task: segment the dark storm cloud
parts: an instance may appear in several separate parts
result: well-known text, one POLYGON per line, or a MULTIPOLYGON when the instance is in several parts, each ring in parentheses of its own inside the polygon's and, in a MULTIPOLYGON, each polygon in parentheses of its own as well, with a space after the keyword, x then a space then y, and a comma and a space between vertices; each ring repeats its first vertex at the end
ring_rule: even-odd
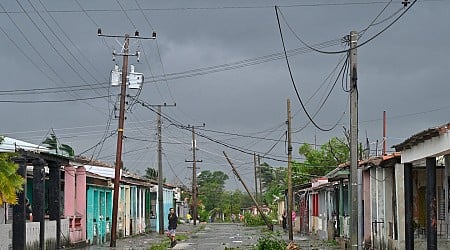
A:
MULTIPOLYGON (((360 117, 360 138, 364 139, 366 131, 371 141, 381 140, 381 120, 367 121, 381 118, 383 109, 393 118, 388 123, 390 145, 416 132, 448 121, 448 109, 401 117, 402 115, 431 110, 447 106, 449 71, 448 47, 449 41, 447 22, 450 5, 447 1, 420 1, 393 26, 374 40, 358 49, 360 117)), ((298 1, 167 1, 137 1, 152 24, 147 23, 135 1, 119 1, 127 13, 142 35, 150 36, 154 29, 158 34, 158 45, 164 67, 162 67, 155 41, 131 42, 131 51, 143 48, 148 56, 137 63, 135 58, 129 58, 139 72, 144 72, 147 81, 156 76, 224 64, 281 52, 282 48, 274 8, 215 8, 222 6, 252 6, 295 5, 298 1), (188 9, 207 6, 206 9, 188 9)), ((206 123, 207 128, 247 134, 258 132, 258 136, 277 139, 283 134, 286 115, 286 98, 290 98, 295 115, 293 127, 301 128, 307 121, 293 90, 284 60, 280 59, 247 67, 203 75, 145 84, 140 97, 151 104, 177 102, 177 108, 164 108, 166 114, 185 125, 206 123)), ((135 29, 123 12, 102 10, 121 10, 117 1, 79 1, 95 24, 83 13, 76 2, 42 1, 50 14, 37 2, 35 6, 62 41, 99 82, 107 81, 115 63, 121 64, 121 58, 111 62, 111 49, 120 50, 122 39, 100 38, 96 36, 97 25, 101 27, 104 34, 133 34, 135 29), (50 13, 67 34, 75 46, 66 38, 51 19, 50 13)), ((89 84, 94 87, 99 85, 75 60, 27 3, 24 7, 46 36, 53 42, 51 46, 23 13, 10 14, 28 38, 44 57, 46 61, 65 81, 60 81, 26 42, 4 12, 0 14, 1 26, 30 58, 52 77, 53 82, 35 68, 5 36, 1 34, 1 72, 9 78, 2 83, 2 89, 22 89, 89 84), (56 48, 76 72, 56 53, 56 48)), ((0 111, 6 120, 2 122, 1 133, 36 143, 52 128, 80 152, 97 143, 103 136, 108 114, 117 97, 112 97, 113 104, 104 100, 57 104, 1 104, 0 111)), ((303 7, 281 7, 282 13, 296 33, 311 44, 342 38, 351 31, 364 29, 381 10, 385 4, 303 7)), ((126 139, 124 160, 132 170, 143 172, 146 167, 155 166, 155 125, 155 114, 136 104, 127 115, 125 134, 129 137, 149 139, 149 143, 126 139)), ((290 57, 293 74, 301 95, 306 102, 340 60, 338 55, 325 55, 311 52, 290 57)), ((166 142, 186 144, 164 144, 164 151, 174 170, 167 168, 168 162, 164 162, 166 175, 172 180, 177 176, 185 183, 190 171, 184 161, 190 157, 190 133, 176 128, 166 121, 163 133, 166 142)), ((347 107, 347 95, 338 84, 316 119, 321 126, 328 127, 335 123, 347 107)), ((199 137, 199 157, 205 158, 204 169, 220 169, 229 174, 229 167, 221 156, 222 147, 199 137)), ((331 133, 320 133, 311 125, 293 136, 295 141, 324 143, 332 136, 343 136, 342 126, 348 127, 348 111, 339 126, 331 133)), ((39 96, 0 96, 1 99, 68 99, 83 96, 116 95, 119 89, 111 88, 78 92, 65 92, 39 96)), ((252 151, 265 152, 276 142, 237 138, 216 134, 208 134, 214 137, 252 151)), ((102 160, 113 163, 116 137, 114 136, 105 142, 102 152, 93 154, 102 160)), ((331 86, 328 81, 318 94, 305 105, 312 114, 331 86)), ((282 21, 287 50, 303 47, 282 21)), ((365 41, 390 23, 391 19, 369 29, 359 41, 365 41)), ((253 157, 227 149, 238 164, 251 162, 253 157)), ((280 141, 270 154, 277 158, 285 157, 284 140, 280 141)), ((401 8, 400 3, 393 1, 379 21, 401 8)), ((21 11, 16 1, 7 1, 3 4, 8 11, 21 11)), ((116 128, 118 122, 113 118, 108 134, 116 128)), ((346 47, 341 45, 323 50, 339 50, 346 47)), ((285 164, 268 160, 270 164, 279 166, 285 164)), ((250 171, 251 165, 242 165, 243 170, 250 171)))

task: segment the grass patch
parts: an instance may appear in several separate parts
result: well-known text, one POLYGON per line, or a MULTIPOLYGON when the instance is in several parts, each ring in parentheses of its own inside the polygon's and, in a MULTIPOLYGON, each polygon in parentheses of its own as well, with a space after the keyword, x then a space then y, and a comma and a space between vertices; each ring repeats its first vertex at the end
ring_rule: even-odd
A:
MULTIPOLYGON (((166 238, 161 242, 160 243, 151 245, 148 249, 149 250, 163 250, 167 249, 170 245, 170 239, 166 238)), ((189 238, 187 235, 183 234, 179 234, 175 236, 177 242, 178 241, 184 241, 188 239, 189 238)))
POLYGON ((186 235, 182 234, 180 235, 176 235, 176 237, 175 237, 177 241, 184 241, 188 239, 189 237, 186 235))

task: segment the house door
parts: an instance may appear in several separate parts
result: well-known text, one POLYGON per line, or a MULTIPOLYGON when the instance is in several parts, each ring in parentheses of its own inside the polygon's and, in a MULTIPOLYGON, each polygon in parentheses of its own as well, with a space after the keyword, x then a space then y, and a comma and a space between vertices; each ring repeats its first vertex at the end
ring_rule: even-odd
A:
POLYGON ((99 216, 98 218, 99 210, 98 203, 99 197, 98 190, 94 190, 93 209, 93 244, 97 244, 101 243, 100 237, 99 234, 99 216))
POLYGON ((109 241, 110 237, 111 224, 112 214, 112 193, 111 191, 107 191, 105 194, 105 216, 105 233, 106 241, 109 241))
POLYGON ((419 212, 419 221, 420 227, 426 228, 426 206, 427 208, 426 199, 426 187, 423 187, 423 186, 419 188, 419 203, 418 201, 419 207, 418 206, 419 212))
POLYGON ((99 238, 102 243, 106 242, 105 231, 106 231, 105 218, 106 220, 105 211, 106 207, 105 206, 105 192, 103 191, 99 191, 99 214, 98 218, 99 218, 98 228, 99 234, 99 238))

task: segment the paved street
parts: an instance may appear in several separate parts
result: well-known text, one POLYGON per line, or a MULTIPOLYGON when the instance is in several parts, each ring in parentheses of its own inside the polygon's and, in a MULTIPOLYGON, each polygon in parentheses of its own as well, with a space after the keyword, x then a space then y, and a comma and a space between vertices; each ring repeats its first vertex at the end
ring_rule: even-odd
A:
MULTIPOLYGON (((212 223, 210 224, 198 225, 194 227, 193 225, 179 225, 177 231, 179 235, 187 235, 189 238, 183 241, 179 241, 177 245, 172 249, 215 250, 213 249, 222 250, 227 248, 248 249, 252 249, 257 243, 258 238, 263 234, 264 226, 258 227, 247 227, 237 223, 233 224, 229 223, 212 223)), ((117 240, 117 245, 116 249, 139 250, 147 250, 153 245, 157 245, 161 243, 166 239, 166 235, 160 235, 155 232, 150 234, 117 240)), ((294 234, 294 242, 302 249, 335 249, 320 241, 312 240, 308 237, 294 234)), ((101 246, 93 246, 82 248, 86 250, 97 250, 110 249, 108 244, 101 246)), ((282 232, 283 238, 287 241, 288 237, 287 232, 282 232)), ((275 226, 275 231, 281 231, 281 227, 275 226)))
POLYGON ((173 249, 191 249, 202 250, 223 249, 228 248, 251 249, 257 242, 257 240, 261 234, 262 227, 245 227, 240 224, 223 223, 206 224, 204 228, 196 232, 187 240, 176 245, 173 249))

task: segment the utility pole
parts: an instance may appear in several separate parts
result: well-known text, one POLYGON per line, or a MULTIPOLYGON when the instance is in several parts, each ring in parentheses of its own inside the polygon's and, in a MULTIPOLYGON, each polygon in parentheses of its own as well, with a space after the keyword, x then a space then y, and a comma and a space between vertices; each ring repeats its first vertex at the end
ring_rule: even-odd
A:
POLYGON ((386 111, 383 111, 383 141, 382 156, 386 155, 386 111))
POLYGON ((120 180, 121 176, 122 156, 123 133, 124 131, 125 109, 125 102, 127 85, 128 69, 128 56, 139 56, 139 53, 133 54, 129 54, 129 38, 142 39, 156 39, 156 33, 154 32, 151 38, 140 37, 138 31, 135 32, 135 36, 129 36, 129 34, 125 34, 124 36, 110 35, 103 35, 100 27, 97 32, 97 36, 107 37, 124 38, 124 42, 123 49, 122 53, 117 54, 113 51, 113 61, 116 55, 122 56, 123 60, 120 86, 121 86, 120 100, 119 115, 118 132, 116 152, 115 170, 114 183, 113 204, 110 247, 116 247, 117 229, 118 205, 120 180))
POLYGON ((240 175, 225 152, 223 150, 223 153, 226 159, 230 165, 234 174, 238 177, 238 179, 243 185, 245 189, 255 205, 258 211, 263 219, 269 230, 273 231, 273 226, 266 216, 262 211, 258 204, 258 203, 251 193, 244 181, 242 179, 240 175))
MULTIPOLYGON (((151 105, 153 106, 157 106, 157 122, 158 150, 158 212, 159 230, 159 234, 164 234, 164 210, 163 187, 163 180, 162 157, 162 129, 161 108, 162 106, 166 107, 169 106, 165 103, 162 105, 151 105)), ((176 106, 176 104, 172 105, 168 105, 171 106, 176 106)))
POLYGON ((257 200, 258 198, 258 191, 257 174, 257 162, 256 153, 253 154, 254 166, 254 173, 255 189, 255 196, 257 200))
POLYGON ((202 160, 196 160, 196 149, 197 151, 195 136, 195 128, 198 127, 203 127, 206 125, 204 124, 201 126, 194 126, 188 125, 188 128, 191 128, 192 132, 192 152, 193 160, 189 161, 190 160, 185 160, 185 162, 192 162, 193 166, 192 165, 193 170, 192 181, 192 201, 193 211, 192 211, 194 222, 194 226, 196 225, 197 217, 197 184, 196 163, 198 162, 202 162, 202 160))
POLYGON ((357 76, 357 45, 358 33, 355 31, 351 31, 349 39, 350 43, 350 54, 349 58, 350 68, 350 137, 350 172, 351 182, 350 189, 351 195, 350 234, 350 243, 352 249, 361 249, 362 245, 360 244, 362 237, 362 227, 360 227, 359 223, 362 218, 360 218, 360 205, 361 199, 358 198, 359 192, 359 186, 358 169, 358 99, 357 76))
POLYGON ((260 196, 259 199, 261 203, 263 201, 262 190, 262 173, 261 162, 261 158, 259 154, 257 155, 258 167, 259 183, 259 194, 260 196))
POLYGON ((123 51, 125 55, 123 56, 122 77, 119 113, 119 119, 118 132, 116 152, 115 169, 114 185, 113 202, 113 210, 112 223, 111 238, 110 247, 116 247, 117 227, 118 204, 119 196, 119 189, 121 176, 122 154, 123 133, 124 129, 125 100, 126 94, 126 81, 128 66, 128 55, 129 39, 129 35, 125 33, 125 40, 124 47, 123 51))
POLYGON ((293 200, 292 179, 292 155, 291 134, 291 106, 290 99, 287 99, 287 132, 288 136, 287 140, 288 146, 288 172, 287 176, 288 196, 288 213, 287 213, 289 232, 289 241, 293 241, 293 223, 292 218, 293 204, 293 200))

